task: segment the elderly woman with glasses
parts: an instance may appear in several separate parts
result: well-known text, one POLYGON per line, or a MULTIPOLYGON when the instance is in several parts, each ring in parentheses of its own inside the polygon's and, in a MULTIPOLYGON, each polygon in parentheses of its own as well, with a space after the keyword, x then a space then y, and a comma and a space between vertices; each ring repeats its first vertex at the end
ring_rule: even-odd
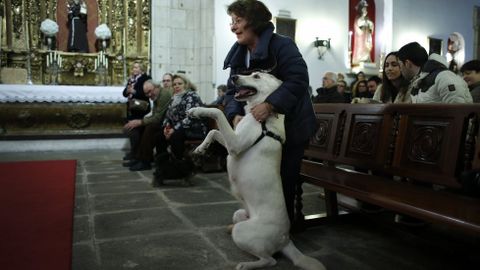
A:
MULTIPOLYGON (((294 219, 294 203, 295 191, 299 176, 300 166, 304 149, 315 130, 315 117, 309 93, 309 80, 307 66, 295 43, 292 39, 274 33, 274 26, 271 20, 273 15, 261 1, 249 0, 236 0, 227 7, 227 12, 231 18, 230 30, 236 36, 237 40, 231 48, 225 60, 224 69, 230 68, 230 75, 242 73, 257 69, 267 70, 283 82, 264 102, 252 108, 251 112, 257 121, 264 122, 270 115, 278 113, 285 115, 286 140, 282 151, 281 174, 286 205, 290 220, 294 219)), ((225 101, 225 113, 235 127, 245 114, 243 103, 234 100, 235 89, 231 81, 229 81, 225 101)))

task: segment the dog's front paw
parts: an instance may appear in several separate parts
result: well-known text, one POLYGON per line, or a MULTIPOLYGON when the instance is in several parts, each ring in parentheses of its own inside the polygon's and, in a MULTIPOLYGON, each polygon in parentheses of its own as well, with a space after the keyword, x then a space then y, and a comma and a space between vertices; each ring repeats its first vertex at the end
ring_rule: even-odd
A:
POLYGON ((195 155, 204 155, 206 151, 206 148, 201 145, 197 147, 192 153, 195 155))
POLYGON ((187 115, 193 118, 198 118, 202 116, 201 113, 201 109, 203 108, 196 107, 194 108, 190 108, 192 109, 187 110, 187 115))

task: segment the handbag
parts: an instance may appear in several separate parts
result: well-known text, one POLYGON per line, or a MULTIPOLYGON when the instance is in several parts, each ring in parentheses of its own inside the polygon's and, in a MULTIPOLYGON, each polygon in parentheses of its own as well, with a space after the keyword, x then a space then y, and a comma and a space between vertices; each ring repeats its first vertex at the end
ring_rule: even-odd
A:
POLYGON ((140 111, 144 111, 148 110, 149 104, 149 102, 144 100, 133 98, 128 101, 130 111, 131 110, 140 111))

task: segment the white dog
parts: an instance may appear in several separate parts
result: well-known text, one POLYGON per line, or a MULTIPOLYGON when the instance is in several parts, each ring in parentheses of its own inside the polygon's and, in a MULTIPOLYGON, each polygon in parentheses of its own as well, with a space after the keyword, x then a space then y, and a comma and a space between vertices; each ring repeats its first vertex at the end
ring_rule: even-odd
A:
POLYGON ((213 141, 217 141, 228 149, 227 167, 232 193, 243 203, 244 209, 237 210, 233 216, 234 227, 232 233, 232 237, 236 245, 243 250, 258 257, 257 261, 238 263, 236 270, 253 269, 276 265, 276 260, 271 256, 276 252, 280 251, 298 267, 308 270, 321 270, 326 268, 318 260, 304 255, 295 247, 289 237, 290 224, 284 200, 280 172, 282 145, 285 139, 284 120, 284 115, 272 115, 263 124, 256 121, 250 112, 250 108, 265 101, 266 97, 278 88, 282 82, 272 75, 262 72, 255 72, 250 75, 233 75, 232 80, 240 88, 235 96, 235 100, 248 102, 244 110, 248 112, 233 131, 223 112, 215 108, 203 108, 199 107, 190 109, 188 113, 195 117, 209 117, 215 119, 219 129, 210 131, 203 142, 195 149, 194 154, 203 154, 213 141))

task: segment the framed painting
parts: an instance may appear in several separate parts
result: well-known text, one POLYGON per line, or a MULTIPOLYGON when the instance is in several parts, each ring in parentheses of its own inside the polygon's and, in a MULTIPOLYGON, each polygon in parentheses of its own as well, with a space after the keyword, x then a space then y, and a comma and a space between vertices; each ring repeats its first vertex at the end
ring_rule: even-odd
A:
POLYGON ((428 37, 429 51, 429 56, 431 53, 435 53, 441 55, 442 55, 443 40, 438 38, 428 37))
POLYGON ((274 20, 275 27, 277 35, 278 34, 279 34, 290 37, 293 41, 295 41, 296 23, 296 19, 281 17, 275 17, 274 20))

